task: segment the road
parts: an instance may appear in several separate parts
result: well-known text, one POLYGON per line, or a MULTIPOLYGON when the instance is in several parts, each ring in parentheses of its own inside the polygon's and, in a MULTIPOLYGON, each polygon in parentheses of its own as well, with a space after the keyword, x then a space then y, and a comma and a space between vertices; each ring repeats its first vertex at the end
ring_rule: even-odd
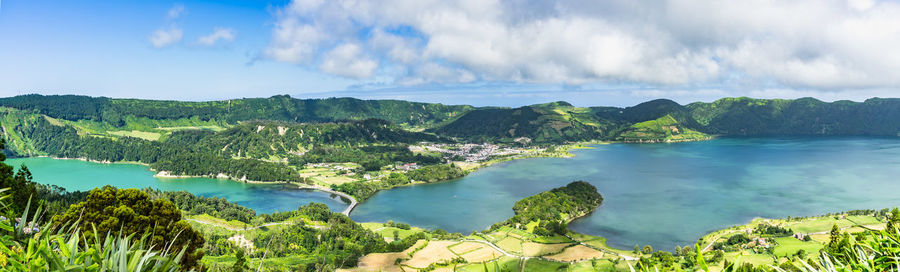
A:
POLYGON ((491 247, 506 256, 511 257, 523 259, 530 259, 531 257, 526 256, 522 256, 509 253, 498 247, 494 244, 487 241, 474 239, 464 239, 461 241, 468 242, 475 242, 485 244, 491 247))
POLYGON ((722 233, 714 237, 707 246, 702 249, 702 252, 710 251, 709 250, 714 244, 718 239, 725 235, 740 231, 741 232, 745 232, 749 230, 750 229, 743 229, 739 230, 734 230, 722 233))
POLYGON ((340 213, 345 214, 343 215, 349 216, 350 212, 354 209, 358 202, 355 198, 345 193, 337 191, 332 190, 329 188, 323 186, 303 184, 296 184, 301 188, 317 190, 337 195, 350 200, 351 202, 345 210, 340 213))

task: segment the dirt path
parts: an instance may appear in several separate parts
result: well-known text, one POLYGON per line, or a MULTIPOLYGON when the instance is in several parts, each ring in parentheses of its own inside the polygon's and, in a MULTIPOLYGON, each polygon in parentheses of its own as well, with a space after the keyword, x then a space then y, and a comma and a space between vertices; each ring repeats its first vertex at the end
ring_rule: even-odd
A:
POLYGON ((590 245, 577 240, 571 237, 567 234, 566 233, 566 237, 580 245, 599 251, 605 253, 610 254, 621 257, 626 260, 630 261, 634 261, 639 259, 636 257, 630 256, 607 250, 590 245))
POLYGON ((742 229, 740 230, 734 230, 722 233, 714 237, 709 243, 709 244, 700 251, 704 252, 709 251, 709 250, 714 244, 718 239, 725 235, 730 234, 736 232, 745 232, 751 229, 742 229))
MULTIPOLYGON (((860 227, 872 229, 879 227, 882 224, 878 224, 866 225, 857 224, 855 225, 847 226, 840 228, 840 232, 850 228, 856 227, 860 227)), ((808 233, 804 233, 804 235, 828 234, 829 234, 830 230, 826 231, 824 231, 808 233)))
POLYGON ((521 256, 509 253, 500 248, 494 244, 490 242, 482 240, 470 239, 464 239, 460 241, 467 242, 473 242, 485 244, 489 246, 508 257, 513 257, 523 259, 528 259, 532 257, 525 256, 521 256))

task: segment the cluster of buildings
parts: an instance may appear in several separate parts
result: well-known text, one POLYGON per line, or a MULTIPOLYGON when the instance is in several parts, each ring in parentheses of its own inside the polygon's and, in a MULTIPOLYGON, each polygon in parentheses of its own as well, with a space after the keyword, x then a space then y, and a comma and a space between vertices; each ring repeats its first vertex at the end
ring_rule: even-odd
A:
POLYGON ((408 171, 418 169, 419 167, 417 163, 406 163, 404 164, 403 164, 395 166, 395 169, 404 171, 408 171))
POLYGON ((309 168, 329 168, 336 171, 352 171, 357 167, 348 166, 338 163, 311 163, 306 165, 309 168))
POLYGON ((751 241, 744 245, 745 248, 762 247, 768 248, 770 246, 766 239, 764 238, 758 237, 754 237, 756 238, 751 238, 751 241))
POLYGON ((526 149, 507 147, 502 147, 498 145, 486 143, 480 144, 469 143, 467 144, 425 144, 415 147, 421 150, 443 153, 450 158, 455 158, 455 160, 462 160, 468 162, 479 162, 488 160, 493 157, 513 155, 517 155, 527 153, 526 149))

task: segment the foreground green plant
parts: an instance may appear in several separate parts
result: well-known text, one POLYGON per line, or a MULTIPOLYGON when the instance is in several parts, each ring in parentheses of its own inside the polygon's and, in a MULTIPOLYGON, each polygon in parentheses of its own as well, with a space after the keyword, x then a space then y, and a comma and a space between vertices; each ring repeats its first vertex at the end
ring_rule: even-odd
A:
POLYGON ((798 259, 799 264, 795 264, 791 267, 774 267, 774 270, 781 272, 788 271, 815 272, 850 271, 900 271, 900 229, 895 227, 884 230, 864 232, 858 240, 850 234, 848 244, 839 248, 835 253, 823 252, 817 259, 806 261, 798 259))
MULTIPOLYGON (((101 239, 96 230, 92 231, 94 239, 86 239, 76 224, 55 233, 49 233, 49 223, 41 227, 34 227, 41 218, 40 208, 29 217, 30 200, 17 224, 12 224, 10 220, 3 217, 0 223, 0 271, 160 271, 176 271, 180 268, 179 263, 187 247, 183 247, 177 252, 170 246, 158 249, 148 245, 149 232, 145 234, 135 241, 132 234, 127 236, 106 234, 105 238, 101 239)), ((0 206, 6 207, 4 200, 8 199, 8 195, 1 195, 0 206)), ((0 189, 1 194, 8 189, 0 189)))
MULTIPOLYGON (((796 257, 777 266, 772 265, 764 266, 756 266, 746 263, 741 263, 740 256, 731 262, 726 261, 721 271, 730 272, 774 271, 781 272, 837 272, 854 271, 867 272, 900 271, 900 228, 896 227, 900 221, 900 216, 891 219, 886 230, 869 230, 856 235, 843 235, 847 239, 841 242, 834 250, 822 250, 817 258, 804 259, 796 257)), ((696 253, 696 258, 692 269, 684 269, 688 271, 712 271, 706 263, 706 259, 699 244, 695 245, 696 253)), ((642 261, 635 265, 629 264, 631 271, 651 272, 668 271, 676 269, 654 265, 646 265, 642 261)))
POLYGON ((180 267, 178 263, 184 252, 184 248, 174 255, 170 247, 157 252, 151 247, 146 247, 147 234, 135 241, 132 236, 114 236, 108 235, 103 241, 97 239, 83 247, 79 246, 82 237, 79 230, 69 234, 58 234, 32 238, 25 241, 25 245, 14 243, 11 247, 5 244, 0 246, 0 250, 4 254, 2 262, 4 266, 0 270, 7 271, 177 271, 180 267))

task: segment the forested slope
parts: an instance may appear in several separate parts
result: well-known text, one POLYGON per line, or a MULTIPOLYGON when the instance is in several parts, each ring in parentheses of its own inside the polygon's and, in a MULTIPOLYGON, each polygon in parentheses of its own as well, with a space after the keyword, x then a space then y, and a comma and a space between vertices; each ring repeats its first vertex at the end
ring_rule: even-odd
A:
POLYGON ((629 108, 599 107, 582 108, 573 106, 565 102, 558 102, 528 106, 512 109, 474 109, 452 122, 432 130, 439 135, 451 136, 474 141, 490 141, 509 142, 517 140, 538 143, 553 143, 596 140, 626 140, 626 135, 633 139, 660 140, 671 139, 687 129, 695 129, 700 126, 691 116, 687 109, 673 101, 660 99, 647 102, 629 108), (664 123, 650 123, 634 126, 640 123, 657 119, 667 117, 664 123))
POLYGON ((362 100, 353 98, 297 99, 285 95, 266 98, 249 98, 218 101, 194 102, 127 99, 117 99, 71 95, 24 95, 14 97, 0 98, 0 106, 44 114, 51 117, 73 121, 82 120, 102 121, 119 126, 125 125, 128 117, 146 118, 156 120, 194 119, 232 123, 253 120, 266 120, 300 122, 329 122, 350 120, 381 119, 397 124, 418 127, 428 127, 444 122, 472 109, 471 106, 412 102, 396 100, 362 100))
MULTIPOLYGON (((791 100, 775 99, 725 98, 709 103, 697 102, 684 106, 670 100, 657 99, 629 107, 576 107, 564 101, 513 108, 481 108, 390 100, 362 100, 350 98, 298 99, 282 96, 202 102, 161 101, 78 96, 52 96, 26 95, 0 99, 0 106, 20 110, 16 113, 5 110, 7 120, 14 114, 43 114, 49 122, 76 126, 79 134, 117 138, 122 135, 152 140, 164 140, 177 128, 197 128, 243 135, 253 131, 251 127, 231 128, 257 120, 291 123, 322 123, 382 119, 403 129, 426 130, 434 134, 471 142, 529 143, 538 144, 601 140, 614 140, 630 142, 670 142, 708 139, 712 135, 737 136, 794 135, 842 135, 897 136, 900 131, 900 99, 870 99, 863 102, 840 101, 828 103, 811 98, 791 100)), ((354 142, 361 139, 351 131, 339 131, 321 136, 330 145, 341 145, 340 141, 354 142)), ((11 144, 16 151, 32 149, 27 140, 11 138, 11 144)), ((370 131, 379 137, 407 137, 400 135, 391 135, 370 131)), ((311 154, 325 152, 310 149, 311 154)), ((241 158, 245 154, 231 154, 241 158)), ((253 154, 262 159, 264 154, 253 154)))
POLYGON ((474 110, 469 112, 452 122, 431 131, 441 135, 457 137, 473 141, 491 141, 511 142, 517 140, 533 141, 538 143, 576 141, 584 141, 607 137, 609 129, 615 127, 611 122, 595 118, 590 109, 576 108, 565 102, 557 102, 545 104, 527 106, 513 109, 499 108, 474 110))
POLYGON ((695 140, 708 139, 709 135, 742 136, 792 135, 799 136, 833 135, 856 136, 900 136, 900 99, 869 99, 864 102, 838 101, 829 103, 810 98, 792 100, 774 99, 754 99, 742 97, 721 99, 711 103, 698 102, 683 106, 671 100, 660 99, 646 102, 627 108, 602 107, 580 108, 563 103, 553 103, 529 106, 513 109, 474 109, 452 122, 432 130, 439 134, 474 141, 492 141, 509 142, 526 137, 537 143, 553 143, 589 140, 615 140, 631 142, 650 142, 695 140))
POLYGON ((429 134, 407 131, 382 120, 368 120, 334 123, 301 124, 272 121, 256 121, 242 123, 220 131, 196 129, 175 130, 159 140, 154 141, 133 137, 113 137, 92 135, 80 130, 74 125, 42 115, 4 108, 0 114, 4 136, 19 155, 47 155, 56 157, 81 158, 98 161, 131 161, 149 164, 153 169, 175 175, 214 176, 221 174, 237 179, 260 181, 303 181, 296 170, 308 162, 356 162, 371 170, 398 161, 432 164, 440 162, 441 158, 412 153, 408 148, 408 144, 423 141, 442 141, 438 137, 429 134))
POLYGON ((863 102, 839 101, 829 103, 810 98, 792 100, 772 99, 754 99, 742 97, 740 98, 724 98, 711 103, 693 103, 686 106, 695 120, 702 125, 702 130, 709 133, 727 135, 858 135, 881 136, 897 136, 900 131, 900 99, 893 98, 889 99, 873 98, 863 102))

